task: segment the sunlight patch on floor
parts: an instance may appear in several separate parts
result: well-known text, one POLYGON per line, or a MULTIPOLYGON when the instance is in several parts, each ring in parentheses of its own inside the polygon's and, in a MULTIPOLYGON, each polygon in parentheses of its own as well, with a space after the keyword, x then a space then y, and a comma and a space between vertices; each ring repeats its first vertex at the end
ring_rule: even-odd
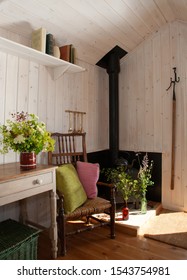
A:
MULTIPOLYGON (((116 213, 116 230, 124 231, 125 232, 133 235, 137 235, 141 234, 141 230, 151 219, 153 217, 156 215, 157 215, 161 208, 161 203, 152 203, 151 206, 152 207, 148 206, 147 213, 145 214, 141 214, 140 209, 130 209, 129 214, 129 219, 127 220, 122 220, 122 212, 118 210, 116 213)), ((108 220, 109 218, 109 216, 103 213, 97 215, 97 218, 104 220, 108 220)))

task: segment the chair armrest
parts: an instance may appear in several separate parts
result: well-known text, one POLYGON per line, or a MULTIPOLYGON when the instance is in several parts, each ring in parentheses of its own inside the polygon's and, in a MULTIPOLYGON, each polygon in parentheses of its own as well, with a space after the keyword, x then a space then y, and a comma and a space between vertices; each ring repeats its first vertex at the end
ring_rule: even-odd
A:
POLYGON ((99 190, 100 189, 102 191, 100 195, 102 197, 106 199, 107 199, 106 196, 107 195, 105 191, 105 193, 103 193, 104 189, 106 190, 110 198, 108 198, 111 202, 113 206, 114 210, 115 209, 115 205, 116 203, 115 198, 116 186, 114 184, 110 183, 100 182, 101 181, 97 182, 97 186, 99 190))
POLYGON ((97 186, 101 187, 99 186, 103 187, 107 187, 111 189, 115 188, 114 189, 117 187, 115 185, 111 183, 107 183, 98 181, 97 184, 97 186))

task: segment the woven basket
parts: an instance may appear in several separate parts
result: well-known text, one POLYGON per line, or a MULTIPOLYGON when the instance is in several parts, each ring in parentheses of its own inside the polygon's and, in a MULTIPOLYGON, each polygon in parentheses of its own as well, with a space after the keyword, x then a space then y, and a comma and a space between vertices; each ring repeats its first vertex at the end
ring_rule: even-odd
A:
POLYGON ((36 260, 37 258, 37 250, 38 238, 40 230, 35 229, 31 227, 27 226, 13 220, 9 219, 0 223, 0 259, 3 260, 36 260))

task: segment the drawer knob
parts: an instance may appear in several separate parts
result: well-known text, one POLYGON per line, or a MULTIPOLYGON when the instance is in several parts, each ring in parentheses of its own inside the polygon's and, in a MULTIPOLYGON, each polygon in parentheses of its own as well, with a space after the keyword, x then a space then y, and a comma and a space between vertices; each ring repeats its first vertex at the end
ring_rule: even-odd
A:
POLYGON ((43 181, 41 180, 43 179, 36 179, 34 182, 34 184, 38 184, 41 185, 43 181))

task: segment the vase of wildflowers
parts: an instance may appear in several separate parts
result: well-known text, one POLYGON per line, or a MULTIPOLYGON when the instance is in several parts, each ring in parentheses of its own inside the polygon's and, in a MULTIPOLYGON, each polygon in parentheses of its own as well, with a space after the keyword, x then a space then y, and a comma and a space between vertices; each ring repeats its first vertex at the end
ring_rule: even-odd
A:
POLYGON ((149 161, 148 157, 147 152, 143 158, 142 163, 139 162, 140 166, 140 168, 138 174, 138 178, 139 186, 141 197, 141 209, 140 209, 142 214, 146 214, 147 212, 147 201, 146 197, 147 187, 150 186, 154 185, 154 183, 151 179, 152 177, 153 161, 149 162, 149 161))
POLYGON ((25 170, 30 169, 36 168, 36 157, 41 151, 46 152, 54 150, 54 141, 51 137, 51 134, 47 131, 44 123, 39 121, 39 117, 34 114, 25 113, 22 111, 21 113, 17 112, 11 114, 12 119, 8 119, 5 124, 0 126, 0 153, 8 153, 11 149, 15 152, 20 152, 20 167, 25 170))

